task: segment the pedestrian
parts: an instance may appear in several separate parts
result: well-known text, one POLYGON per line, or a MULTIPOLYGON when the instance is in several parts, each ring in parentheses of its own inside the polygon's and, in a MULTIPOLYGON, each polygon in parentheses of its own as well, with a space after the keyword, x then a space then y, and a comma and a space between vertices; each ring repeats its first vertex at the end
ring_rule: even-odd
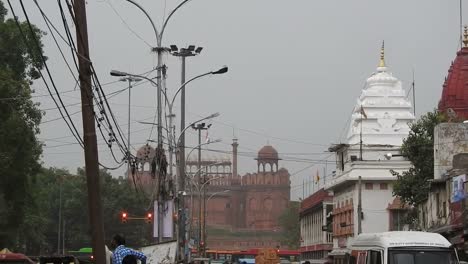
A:
POLYGON ((112 264, 113 253, 109 249, 106 244, 105 246, 106 260, 106 264, 112 264))
POLYGON ((125 239, 123 235, 117 234, 112 237, 111 246, 114 250, 112 261, 113 264, 132 264, 133 260, 135 258, 135 262, 138 258, 141 262, 141 264, 146 264, 146 260, 147 260, 146 256, 142 253, 126 247, 125 244, 125 239), (132 258, 130 257, 125 260, 126 263, 123 262, 126 256, 135 256, 132 258))
POLYGON ((137 264, 137 260, 135 256, 133 255, 128 255, 124 257, 122 261, 122 264, 137 264))

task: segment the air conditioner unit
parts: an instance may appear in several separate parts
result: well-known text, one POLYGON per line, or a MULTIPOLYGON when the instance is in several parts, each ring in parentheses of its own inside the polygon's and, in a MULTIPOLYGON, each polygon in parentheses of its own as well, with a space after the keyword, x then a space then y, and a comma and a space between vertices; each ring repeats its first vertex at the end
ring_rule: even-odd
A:
POLYGON ((358 159, 356 155, 351 155, 350 158, 352 162, 359 160, 358 159))

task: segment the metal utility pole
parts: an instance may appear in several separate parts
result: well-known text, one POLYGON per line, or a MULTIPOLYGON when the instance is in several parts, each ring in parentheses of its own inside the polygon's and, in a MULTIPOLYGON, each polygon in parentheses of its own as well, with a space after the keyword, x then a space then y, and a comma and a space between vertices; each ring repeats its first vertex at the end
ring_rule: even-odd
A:
POLYGON ((358 213, 358 221, 357 219, 358 225, 358 235, 362 233, 362 178, 363 177, 359 176, 358 181, 358 205, 357 209, 358 213))
POLYGON ((127 178, 130 172, 130 142, 131 116, 131 96, 132 82, 138 82, 142 79, 131 76, 127 76, 127 77, 122 78, 118 81, 127 82, 128 82, 128 120, 127 129, 128 127, 127 136, 127 144, 128 148, 127 155, 127 174, 126 176, 127 178))
POLYGON ((415 118, 416 116, 416 99, 415 95, 416 97, 415 90, 415 83, 414 70, 413 68, 412 77, 412 87, 413 103, 413 111, 415 118))
MULTIPOLYGON (((190 45, 186 48, 179 49, 175 44, 170 46, 172 56, 181 57, 181 106, 180 127, 181 133, 178 146, 179 159, 178 160, 178 169, 179 173, 176 182, 176 188, 178 193, 185 191, 185 132, 184 130, 186 126, 185 121, 185 91, 186 69, 186 57, 196 56, 202 51, 203 47, 195 47, 194 45, 190 45)), ((185 225, 181 224, 178 229, 179 252, 185 252, 186 243, 185 238, 185 225)), ((178 212, 181 212, 179 216, 179 222, 184 223, 186 218, 185 213, 185 203, 184 198, 179 195, 178 204, 178 212)), ((185 255, 183 254, 179 254, 179 258, 185 255)))
POLYGON ((86 8, 85 0, 75 0, 73 7, 75 15, 78 52, 79 70, 79 76, 81 91, 82 113, 84 149, 85 159, 85 170, 87 179, 88 201, 88 206, 92 239, 93 256, 95 257, 95 263, 106 263, 105 251, 104 232, 102 216, 100 189, 98 151, 94 117, 91 78, 91 72, 89 54, 86 8))
MULTIPOLYGON (((206 183, 206 174, 204 174, 204 177, 202 181, 201 172, 201 134, 202 130, 206 130, 210 128, 212 124, 206 125, 206 123, 200 123, 198 124, 193 124, 192 127, 194 130, 198 130, 198 156, 197 171, 198 169, 197 180, 197 181, 200 187, 201 186, 206 183)), ((198 243, 198 251, 203 257, 205 254, 204 249, 202 253, 201 251, 202 247, 201 246, 203 232, 202 228, 203 226, 201 220, 203 216, 203 211, 201 210, 206 210, 205 205, 206 188, 203 188, 203 195, 200 191, 199 194, 199 223, 198 238, 199 236, 198 243), (202 205, 203 202, 203 207, 202 205)), ((203 219, 204 222, 207 219, 203 219)), ((206 241, 202 242, 206 243, 206 241)))
POLYGON ((61 232, 61 228, 62 218, 61 220, 62 214, 62 179, 60 176, 59 181, 59 203, 58 222, 58 231, 57 250, 57 254, 60 254, 60 246, 61 232))

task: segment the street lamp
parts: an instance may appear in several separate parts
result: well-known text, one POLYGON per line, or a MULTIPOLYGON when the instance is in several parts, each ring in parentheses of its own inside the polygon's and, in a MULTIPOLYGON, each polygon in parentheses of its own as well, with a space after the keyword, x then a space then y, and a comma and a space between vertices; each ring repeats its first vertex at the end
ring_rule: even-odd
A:
POLYGON ((130 171, 130 156, 131 158, 130 149, 130 134, 131 124, 130 120, 131 114, 131 94, 132 82, 138 82, 142 80, 141 78, 134 77, 130 76, 126 76, 124 77, 119 79, 119 81, 124 82, 128 82, 128 120, 127 145, 128 147, 126 155, 127 155, 127 174, 126 176, 127 178, 130 171))
MULTIPOLYGON (((180 126, 181 134, 180 141, 177 145, 180 156, 178 167, 179 175, 185 175, 185 134, 183 130, 185 127, 185 86, 182 86, 180 104, 180 126)), ((203 48, 201 47, 195 47, 194 45, 190 45, 186 48, 179 49, 176 45, 170 45, 170 53, 174 56, 181 58, 181 85, 185 84, 186 72, 186 57, 190 57, 195 56, 200 54, 203 48)), ((179 189, 185 189, 183 177, 177 178, 177 185, 179 189)), ((185 234, 184 226, 179 226, 179 234, 185 234)), ((183 250, 185 251, 185 247, 183 250)))
MULTIPOLYGON (((154 21, 152 19, 143 7, 133 0, 126 0, 131 3, 141 10, 151 23, 156 39, 156 47, 151 50, 157 52, 157 113, 158 121, 157 119, 158 129, 157 134, 158 148, 162 150, 162 106, 161 95, 163 92, 161 79, 162 81, 163 67, 164 69, 164 76, 165 74, 165 67, 162 63, 163 55, 168 49, 162 46, 162 41, 165 30, 167 25, 169 21, 176 11, 191 0, 184 0, 179 4, 172 10, 164 21, 160 32, 158 30, 155 25, 154 21)), ((162 225, 161 227, 162 214, 160 210, 158 217, 158 226, 159 242, 162 242, 162 225)), ((179 246, 176 252, 177 252, 177 259, 180 259, 180 256, 184 256, 182 259, 185 259, 185 254, 181 254, 179 246)), ((158 198, 159 203, 162 202, 159 196, 158 198)), ((162 207, 160 203, 159 208, 162 207)))
POLYGON ((405 157, 405 155, 400 154, 396 154, 388 153, 383 156, 388 160, 392 159, 392 157, 405 157))
MULTIPOLYGON (((208 75, 225 74, 228 70, 228 66, 224 66, 219 69, 215 71, 212 71, 201 74, 194 77, 182 84, 176 91, 170 102, 166 93, 162 92, 168 105, 169 111, 169 131, 172 131, 169 135, 170 143, 174 142, 174 135, 175 131, 173 131, 173 119, 174 116, 173 111, 172 112, 175 99, 179 92, 189 83, 195 80, 208 75)), ((110 73, 111 76, 122 77, 127 77, 144 79, 148 81, 154 85, 158 86, 159 84, 154 82, 154 80, 143 75, 133 74, 121 71, 115 70, 111 70, 110 73)), ((173 175, 172 170, 172 165, 173 145, 169 143, 169 164, 172 164, 169 168, 169 172, 171 176, 173 175)), ((161 123, 153 123, 158 126, 158 130, 162 128, 161 123)), ((158 148, 160 147, 158 140, 158 148)))
MULTIPOLYGON (((163 69, 162 61, 163 53, 169 49, 163 47, 162 44, 163 35, 168 22, 175 12, 190 0, 184 0, 171 11, 167 17, 163 22, 163 25, 160 32, 157 29, 154 22, 148 13, 143 7, 133 0, 126 0, 139 8, 143 12, 150 22, 154 31, 155 36, 156 40, 156 47, 151 50, 157 52, 157 58, 158 56, 157 65, 157 99, 158 103, 157 105, 158 121, 157 119, 158 127, 158 148, 162 148, 162 113, 162 108, 161 95, 163 90, 161 85, 161 81, 163 69)), ((159 242, 162 242, 161 238, 159 242)))
MULTIPOLYGON (((206 225, 207 213, 208 211, 205 206, 204 210, 203 227, 203 240, 205 244, 205 248, 206 247, 207 241, 207 232, 206 225)), ((223 193, 227 193, 231 191, 229 190, 222 190, 224 191, 219 191, 212 194, 206 199, 206 203, 204 204, 208 205, 209 204, 209 200, 214 197, 214 196, 223 193)))
POLYGON ((215 140, 206 142, 196 146, 192 148, 185 158, 185 160, 188 160, 190 155, 191 155, 191 154, 196 148, 197 150, 199 146, 201 146, 217 143, 222 142, 222 139, 217 139, 215 140))

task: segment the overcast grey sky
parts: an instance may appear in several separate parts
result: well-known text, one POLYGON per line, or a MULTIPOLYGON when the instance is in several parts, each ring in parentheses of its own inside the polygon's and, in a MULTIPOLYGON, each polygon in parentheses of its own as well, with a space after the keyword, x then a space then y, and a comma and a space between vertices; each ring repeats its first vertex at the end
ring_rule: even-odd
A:
MULTIPOLYGON (((187 78, 228 65, 229 73, 196 80, 187 89, 187 123, 214 112, 220 112, 221 116, 214 120, 209 134, 212 139, 222 138, 223 142, 209 147, 230 151, 233 134, 239 139, 240 162, 239 173, 256 172, 256 162, 253 157, 260 148, 268 142, 276 148, 285 159, 280 165, 288 169, 291 174, 292 199, 303 196, 302 181, 309 180, 319 170, 323 175, 324 162, 314 163, 329 156, 325 151, 330 144, 343 141, 351 111, 367 77, 374 71, 378 63, 381 42, 385 39, 386 61, 390 70, 402 81, 405 89, 410 87, 413 68, 415 71, 418 115, 434 108, 440 96, 443 80, 459 46, 459 1, 435 0, 382 0, 324 1, 296 0, 289 1, 267 0, 192 0, 176 13, 169 23, 163 41, 164 45, 176 44, 180 47, 191 44, 205 47, 201 55, 187 60, 187 78)), ((155 37, 148 21, 138 9, 124 0, 88 0, 87 8, 91 57, 102 83, 116 81, 108 74, 111 69, 139 73, 155 68, 156 58, 145 41, 153 45, 155 37)), ((83 154, 79 146, 75 142, 62 119, 42 124, 40 137, 45 143, 43 159, 45 165, 68 168, 73 171, 84 164, 83 154)), ((132 145, 137 149, 149 137, 150 126, 134 123, 139 120, 153 121, 155 102, 155 88, 146 84, 134 88, 132 96, 132 145)), ((74 80, 68 71, 49 33, 44 38, 45 50, 54 77, 60 91, 74 90, 74 80)), ((139 0, 160 28, 163 18, 180 2, 173 0, 139 0)), ((163 60, 168 66, 168 90, 171 95, 180 85, 180 60, 167 55, 163 60)), ((127 131, 127 93, 125 92, 109 100, 123 130, 127 131)), ((42 8, 56 26, 63 31, 57 1, 39 1, 42 8)), ((32 1, 25 1, 27 10, 33 23, 46 30, 46 25, 32 1)), ((78 90, 61 95, 67 105, 80 102, 78 90)), ((104 164, 114 165, 105 145, 100 147, 100 159, 104 164)), ((42 109, 55 108, 52 100, 48 97, 36 97, 42 109)), ((118 82, 103 87, 109 92, 125 88, 127 84, 118 82)), ((56 109, 46 110, 43 122, 60 116, 56 109)), ((33 85, 37 95, 47 94, 45 87, 38 81, 33 85)), ((196 135, 191 130, 187 137, 187 145, 195 145, 196 135)), ((72 117, 81 132, 81 114, 77 113, 72 117)), ((12 0, 18 16, 23 20, 19 4, 12 0)), ((80 105, 68 107, 70 114, 79 111, 80 105)), ((330 156, 328 172, 334 167, 334 156, 330 156)), ((122 175, 124 170, 117 170, 114 175, 122 175)), ((63 41, 60 45, 69 53, 63 41)))

